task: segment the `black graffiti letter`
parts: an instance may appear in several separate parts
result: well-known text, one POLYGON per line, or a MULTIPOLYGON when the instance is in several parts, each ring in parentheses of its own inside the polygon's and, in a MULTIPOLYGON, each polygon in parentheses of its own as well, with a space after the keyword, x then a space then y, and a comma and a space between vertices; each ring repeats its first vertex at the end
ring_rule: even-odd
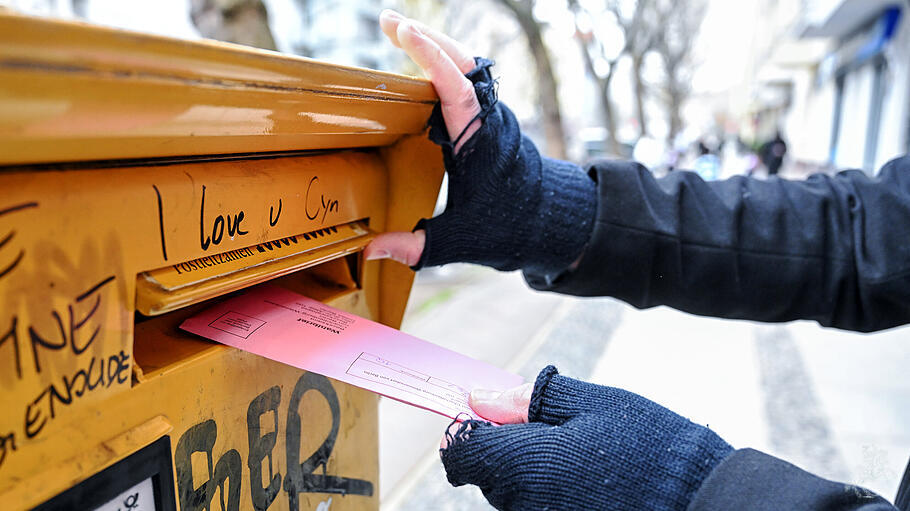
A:
POLYGON ((205 231, 204 218, 204 204, 205 192, 206 188, 204 184, 202 187, 201 205, 200 208, 200 245, 203 250, 207 250, 211 242, 210 238, 206 235, 205 231))
POLYGON ((326 474, 326 465, 333 449, 340 425, 340 408, 337 394, 327 378, 317 374, 308 372, 303 374, 296 384, 289 403, 286 437, 288 471, 283 488, 288 494, 291 511, 299 511, 299 493, 332 493, 373 496, 373 485, 370 481, 329 475, 326 474), (299 406, 304 394, 311 390, 315 390, 325 398, 332 414, 332 428, 321 446, 301 464, 300 453, 301 418, 299 412, 299 406), (312 474, 319 465, 323 466, 322 475, 312 474))
MULTIPOLYGON (((0 216, 22 210, 39 207, 37 202, 29 202, 5 208, 0 210, 0 216)), ((20 250, 12 262, 0 270, 0 278, 2 278, 13 270, 22 260, 25 254, 25 250, 20 250)), ((13 230, 6 235, 0 238, 0 248, 7 244, 15 235, 17 231, 13 230)))
POLYGON ((21 362, 17 332, 17 326, 18 318, 13 316, 10 328, 7 333, 0 336, 0 348, 8 340, 12 341, 14 352, 16 372, 19 379, 22 379, 22 373, 21 362))
POLYGON ((271 505, 281 488, 281 477, 279 473, 274 473, 272 452, 277 440, 278 426, 278 407, 280 400, 280 387, 274 386, 253 399, 248 408, 247 421, 249 444, 248 464, 250 471, 251 497, 254 509, 258 511, 264 511, 271 505), (272 431, 262 434, 260 426, 260 417, 268 412, 272 412, 274 420, 274 427, 272 431), (268 457, 269 483, 268 487, 262 487, 262 461, 268 457))
POLYGON ((239 511, 240 505, 242 460, 239 453, 234 449, 229 450, 222 455, 213 469, 213 449, 217 435, 217 426, 214 420, 209 419, 190 428, 179 438, 175 451, 175 468, 181 511, 191 511, 210 510, 216 488, 220 488, 221 506, 222 511, 239 511), (204 452, 207 458, 208 480, 197 488, 193 485, 192 454, 196 452, 204 452), (225 482, 230 482, 227 494, 227 502, 225 502, 225 482))
POLYGON ((165 238, 165 232, 163 222, 163 207, 161 194, 156 185, 152 184, 153 188, 157 196, 158 215, 159 223, 159 230, 161 246, 162 253, 165 261, 167 261, 167 256, 165 238))
POLYGON ((304 203, 305 207, 305 214, 309 220, 313 220, 318 217, 319 209, 312 215, 310 215, 308 207, 309 201, 309 195, 311 187, 314 183, 318 182, 318 177, 314 176, 309 182, 306 194, 304 203))
POLYGON ((1 467, 6 458, 8 453, 8 446, 12 451, 16 450, 15 436, 15 432, 11 432, 4 436, 0 436, 0 465, 1 467))
POLYGON ((45 348, 55 350, 63 349, 67 344, 66 332, 64 328, 62 319, 56 311, 51 312, 57 324, 61 339, 59 343, 54 343, 43 337, 31 325, 28 330, 31 341, 33 355, 36 373, 41 373, 41 368, 38 355, 38 346, 40 345, 45 348))
POLYGON ((270 206, 270 215, 269 224, 273 227, 277 224, 280 217, 281 212, 282 208, 282 201, 279 197, 279 202, 277 215, 274 214, 274 206, 270 206))

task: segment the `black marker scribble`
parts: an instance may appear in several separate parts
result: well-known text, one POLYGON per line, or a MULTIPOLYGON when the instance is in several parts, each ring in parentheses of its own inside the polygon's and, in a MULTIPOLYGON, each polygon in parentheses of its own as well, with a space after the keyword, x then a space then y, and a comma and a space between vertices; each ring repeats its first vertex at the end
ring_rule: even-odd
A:
POLYGON ((9 451, 14 451, 17 449, 15 441, 15 432, 11 432, 6 435, 0 436, 0 467, 2 465, 8 455, 9 451))
POLYGON ((219 245, 223 238, 226 223, 229 238, 233 239, 235 235, 240 236, 250 233, 242 229, 242 223, 246 213, 242 210, 232 215, 230 213, 217 215, 212 225, 212 232, 210 237, 206 235, 205 220, 205 196, 206 186, 203 184, 200 206, 200 246, 204 251, 208 249, 210 245, 219 245))
POLYGON ((75 298, 76 304, 94 295, 97 297, 91 310, 78 320, 72 303, 67 306, 67 322, 56 309, 51 312, 59 332, 59 341, 55 341, 39 333, 33 325, 28 327, 29 338, 31 345, 36 372, 41 373, 41 366, 39 358, 39 347, 56 351, 63 349, 69 344, 74 354, 78 356, 86 350, 97 337, 100 331, 100 325, 96 326, 84 343, 79 343, 77 334, 95 314, 100 307, 101 295, 95 295, 101 288, 115 280, 115 276, 111 275, 103 279, 75 298))
POLYGON ((165 236, 163 222, 163 211, 162 198, 157 186, 153 184, 153 188, 157 196, 158 215, 159 223, 159 227, 161 246, 162 251, 165 261, 167 261, 167 256, 165 240, 165 236))
POLYGON ((102 287, 115 279, 115 275, 111 275, 97 283, 88 290, 84 292, 76 297, 76 301, 80 302, 88 297, 97 291, 102 287))
POLYGON ((329 198, 320 193, 320 200, 314 213, 311 216, 309 207, 310 201, 310 194, 314 184, 319 182, 318 176, 314 176, 309 182, 304 201, 304 210, 305 214, 309 220, 314 220, 319 217, 320 213, 322 214, 321 223, 324 223, 329 212, 339 212, 339 201, 334 199, 329 198))
POLYGON ((7 340, 11 340, 14 349, 15 361, 17 376, 21 381, 22 377, 22 371, 19 344, 17 334, 17 329, 18 317, 13 316, 9 330, 0 337, 0 347, 2 347, 7 340))
MULTIPOLYGON (((9 207, 6 208, 0 211, 0 216, 22 210, 39 207, 37 202, 28 202, 9 207)), ((13 270, 22 260, 25 254, 24 250, 20 250, 18 254, 10 264, 0 270, 0 278, 2 278, 13 270)), ((15 235, 16 231, 12 229, 0 242, 0 248, 7 244, 15 235)))
POLYGON ((0 270, 0 278, 4 277, 7 274, 13 270, 21 261, 24 256, 24 250, 20 250, 19 254, 17 256, 12 263, 2 270, 0 270))
POLYGON ((274 227, 278 222, 282 209, 282 201, 279 197, 279 203, 277 215, 273 215, 274 211, 274 207, 270 205, 270 218, 269 222, 270 226, 274 227))
MULTIPOLYGON (((249 469, 250 495, 253 511, 263 511, 273 508, 272 504, 283 487, 287 495, 291 511, 300 509, 301 494, 314 493, 340 494, 347 496, 374 496, 374 487, 371 481, 329 474, 328 466, 340 429, 342 411, 337 393, 327 377, 313 373, 303 373, 294 387, 287 409, 286 429, 284 433, 286 472, 281 474, 274 451, 279 445, 280 434, 279 413, 282 396, 282 387, 274 386, 261 393, 250 402, 246 416, 248 444, 246 465, 249 469), (309 439, 312 432, 306 430, 305 414, 301 415, 300 407, 304 396, 312 391, 323 398, 328 406, 332 424, 322 443, 311 455, 301 462, 302 438, 309 439)), ((182 511, 202 511, 216 508, 211 504, 218 489, 224 501, 223 511, 239 511, 242 468, 242 457, 237 449, 228 449, 219 457, 215 451, 218 429, 215 419, 207 419, 187 429, 178 440, 174 454, 178 501, 182 511), (204 482, 194 478, 193 459, 195 453, 204 454, 200 458, 205 464, 196 474, 207 478, 204 482)))
POLYGON ((25 209, 34 208, 38 207, 38 202, 29 202, 9 207, 0 211, 0 216, 17 211, 25 209))

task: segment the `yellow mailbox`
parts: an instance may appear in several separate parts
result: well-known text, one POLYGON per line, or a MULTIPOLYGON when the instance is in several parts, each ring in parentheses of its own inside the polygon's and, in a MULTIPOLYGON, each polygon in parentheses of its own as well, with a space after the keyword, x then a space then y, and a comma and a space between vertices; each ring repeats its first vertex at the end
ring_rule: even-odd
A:
POLYGON ((191 336, 176 329, 185 316, 229 294, 267 280, 393 327, 399 326, 413 277, 411 270, 392 262, 364 261, 361 251, 375 232, 409 229, 433 208, 443 172, 440 153, 422 134, 436 97, 427 81, 378 72, 336 66, 226 44, 181 41, 90 26, 0 14, 0 399, 0 509, 243 510, 378 509, 377 398, 366 391, 191 336))

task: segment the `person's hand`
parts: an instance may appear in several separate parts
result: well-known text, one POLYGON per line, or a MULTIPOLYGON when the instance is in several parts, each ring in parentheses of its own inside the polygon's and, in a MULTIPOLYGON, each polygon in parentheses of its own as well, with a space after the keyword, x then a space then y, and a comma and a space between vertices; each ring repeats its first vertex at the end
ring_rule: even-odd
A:
MULTIPOLYGON (((380 27, 394 45, 404 50, 429 78, 439 96, 441 112, 448 132, 454 136, 464 133, 454 149, 455 154, 477 130, 481 121, 475 118, 481 110, 473 84, 464 76, 475 67, 474 58, 461 44, 447 36, 417 21, 407 18, 396 12, 386 9, 380 15, 380 27)), ((421 229, 412 232, 396 232, 379 234, 364 250, 366 259, 389 258, 410 266, 416 265, 423 251, 425 242, 425 231, 421 229)))
POLYGON ((533 387, 527 385, 502 393, 472 392, 471 403, 477 413, 505 425, 497 426, 477 420, 453 425, 447 433, 440 452, 450 483, 456 486, 475 483, 497 509, 553 509, 674 510, 685 509, 704 479, 733 449, 714 433, 641 396, 620 389, 591 384, 558 375, 555 368, 549 366, 542 371, 533 387))
POLYGON ((533 143, 522 135, 515 115, 498 100, 490 60, 474 58, 455 41, 421 24, 390 11, 384 11, 379 19, 382 29, 394 44, 404 49, 429 77, 440 99, 429 119, 429 139, 441 146, 448 179, 447 209, 437 217, 421 220, 412 233, 396 232, 379 234, 364 250, 365 259, 390 258, 416 268, 460 262, 481 264, 505 271, 519 269, 546 276, 559 274, 577 259, 591 234, 596 208, 596 195, 594 181, 577 165, 542 158, 533 143))
MULTIPOLYGON (((480 125, 480 120, 475 118, 481 110, 473 84, 464 76, 475 68, 475 61, 471 53, 458 42, 418 21, 407 18, 392 10, 386 9, 380 15, 380 27, 394 45, 404 50, 413 61, 421 68, 433 85, 439 98, 441 111, 448 132, 454 136, 465 131, 462 137, 461 145, 470 138, 480 125), (465 130, 471 122, 471 127, 465 130)), ((460 149, 460 145, 455 147, 455 153, 460 149)))

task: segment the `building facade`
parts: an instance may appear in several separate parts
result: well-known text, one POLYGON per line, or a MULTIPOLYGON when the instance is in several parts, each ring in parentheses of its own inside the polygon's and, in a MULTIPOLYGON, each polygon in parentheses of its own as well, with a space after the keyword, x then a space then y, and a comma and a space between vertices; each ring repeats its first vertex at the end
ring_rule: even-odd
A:
MULTIPOLYGON (((779 29, 782 33, 772 54, 762 69, 764 77, 759 93, 778 98, 777 102, 758 102, 754 112, 754 123, 758 134, 769 136, 772 129, 781 128, 790 143, 792 163, 814 170, 858 168, 872 174, 889 160, 910 152, 910 19, 910 3, 904 0, 802 0, 794 17, 779 29)), ((777 4, 781 0, 770 0, 768 4, 777 4)))

